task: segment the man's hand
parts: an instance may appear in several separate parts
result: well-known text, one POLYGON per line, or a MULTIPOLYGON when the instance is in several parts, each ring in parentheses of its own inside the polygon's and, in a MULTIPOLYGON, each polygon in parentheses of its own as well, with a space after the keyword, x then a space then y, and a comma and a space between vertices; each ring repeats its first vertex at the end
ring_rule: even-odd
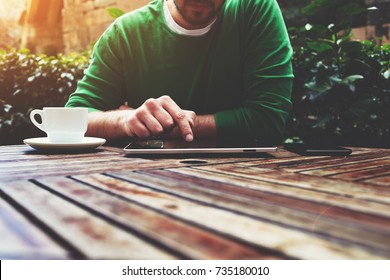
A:
POLYGON ((156 99, 149 99, 137 109, 129 108, 126 103, 116 110, 101 112, 103 111, 94 111, 89 113, 88 129, 85 136, 100 137, 111 140, 117 139, 125 137, 149 139, 153 136, 162 136, 162 138, 183 138, 189 142, 195 138, 215 138, 217 135, 216 126, 213 114, 198 116, 192 111, 182 109, 168 96, 163 96, 156 99))
POLYGON ((194 136, 193 129, 195 123, 196 115, 194 111, 183 110, 168 96, 162 96, 156 99, 148 99, 137 109, 127 111, 126 117, 124 118, 122 123, 125 132, 128 136, 146 139, 155 136, 159 136, 165 134, 169 134, 173 128, 177 129, 184 139, 189 142, 193 140, 194 136))

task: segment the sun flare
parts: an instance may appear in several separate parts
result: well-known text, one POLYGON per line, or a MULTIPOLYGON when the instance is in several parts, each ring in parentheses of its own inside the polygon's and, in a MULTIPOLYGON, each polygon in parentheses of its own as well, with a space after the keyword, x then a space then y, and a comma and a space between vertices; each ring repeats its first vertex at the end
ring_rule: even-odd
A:
POLYGON ((10 19, 18 20, 19 17, 24 8, 25 4, 25 0, 1 0, 0 3, 0 18, 6 20, 12 20, 10 19))

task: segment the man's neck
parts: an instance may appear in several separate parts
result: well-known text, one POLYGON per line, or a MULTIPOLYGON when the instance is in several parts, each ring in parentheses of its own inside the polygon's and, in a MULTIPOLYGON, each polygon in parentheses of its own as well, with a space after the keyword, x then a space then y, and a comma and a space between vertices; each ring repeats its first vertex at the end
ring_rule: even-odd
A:
POLYGON ((208 25, 203 28, 197 29, 189 29, 180 24, 181 21, 177 19, 180 18, 183 20, 179 13, 178 12, 175 5, 172 0, 164 0, 164 4, 163 10, 164 8, 164 14, 167 24, 171 30, 178 34, 192 36, 201 36, 205 34, 209 31, 216 20, 215 18, 209 25, 208 25))

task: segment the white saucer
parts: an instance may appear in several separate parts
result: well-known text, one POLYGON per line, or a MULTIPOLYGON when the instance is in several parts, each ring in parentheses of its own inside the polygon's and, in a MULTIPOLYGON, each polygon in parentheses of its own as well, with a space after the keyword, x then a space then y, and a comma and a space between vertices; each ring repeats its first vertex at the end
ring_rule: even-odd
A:
POLYGON ((59 143, 50 143, 47 137, 40 137, 38 138, 31 138, 23 140, 25 144, 29 145, 30 146, 35 149, 43 149, 48 150, 48 149, 52 150, 53 149, 66 150, 85 149, 89 149, 96 148, 102 145, 106 142, 106 140, 102 138, 88 137, 84 137, 82 141, 83 142, 77 143, 63 144, 59 143))

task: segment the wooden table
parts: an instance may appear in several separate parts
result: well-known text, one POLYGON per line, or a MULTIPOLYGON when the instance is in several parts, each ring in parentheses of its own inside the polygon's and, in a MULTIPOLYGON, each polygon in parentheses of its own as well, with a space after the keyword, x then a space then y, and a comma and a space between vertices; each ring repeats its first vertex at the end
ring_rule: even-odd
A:
POLYGON ((253 157, 224 157, 140 158, 124 156, 118 148, 104 146, 90 152, 45 154, 23 145, 0 147, 0 259, 246 259, 390 259, 390 149, 353 148, 353 155, 345 157, 304 157, 283 150, 253 157))

